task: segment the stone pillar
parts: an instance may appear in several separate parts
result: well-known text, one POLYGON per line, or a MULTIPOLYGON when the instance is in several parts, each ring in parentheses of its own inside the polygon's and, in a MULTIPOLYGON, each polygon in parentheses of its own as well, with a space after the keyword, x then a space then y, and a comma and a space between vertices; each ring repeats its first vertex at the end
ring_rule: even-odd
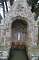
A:
POLYGON ((34 27, 34 42, 37 46, 38 36, 38 28, 36 24, 34 27))
POLYGON ((38 34, 38 30, 37 25, 33 25, 29 27, 31 28, 30 32, 31 30, 32 40, 32 47, 36 47, 37 46, 38 34))

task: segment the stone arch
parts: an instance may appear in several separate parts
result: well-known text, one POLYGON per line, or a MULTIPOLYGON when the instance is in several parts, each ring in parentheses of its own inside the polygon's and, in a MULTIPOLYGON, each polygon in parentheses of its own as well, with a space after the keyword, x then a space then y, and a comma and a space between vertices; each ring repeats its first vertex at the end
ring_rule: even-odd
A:
MULTIPOLYGON (((28 23, 24 20, 20 19, 16 19, 16 20, 12 22, 11 26, 11 30, 12 29, 17 26, 13 26, 17 24, 19 25, 19 22, 21 26, 21 24, 25 26, 24 27, 25 29, 28 25, 28 23)), ((21 28, 21 27, 20 26, 20 28, 21 28)))
MULTIPOLYGON (((28 36, 27 37, 26 43, 28 43, 28 41, 30 40, 30 41, 32 41, 32 35, 31 34, 32 34, 32 30, 31 29, 32 29, 33 25, 32 25, 32 22, 30 21, 26 17, 17 16, 12 18, 10 22, 9 22, 10 24, 9 26, 10 26, 10 31, 13 31, 11 30, 11 26, 13 22, 16 21, 18 19, 19 20, 21 19, 22 21, 25 21, 27 24, 28 27, 27 27, 27 31, 28 33, 27 34, 28 36), (29 40, 27 41, 27 40, 29 40), (30 35, 30 36, 29 36, 30 35)), ((11 34, 12 35, 12 34, 11 34)), ((12 37, 12 36, 11 36, 12 37)), ((31 42, 30 43, 31 43, 31 42)))
POLYGON ((10 31, 11 29, 12 22, 13 22, 18 19, 19 20, 20 19, 25 21, 26 23, 27 21, 28 29, 27 30, 31 29, 30 28, 30 24, 32 27, 31 23, 32 25, 32 21, 30 21, 25 17, 19 16, 17 16, 10 19, 12 20, 8 23, 10 23, 9 27, 10 25, 10 31))
POLYGON ((22 17, 22 16, 17 16, 9 19, 8 21, 6 19, 7 23, 5 23, 5 26, 6 26, 6 31, 7 31, 7 27, 9 32, 6 32, 8 34, 9 33, 9 37, 6 35, 7 38, 9 41, 12 42, 12 34, 11 33, 12 30, 11 30, 11 26, 13 22, 16 21, 17 19, 20 20, 21 19, 23 21, 27 22, 27 25, 28 27, 27 27, 27 32, 28 32, 27 34, 29 35, 27 36, 26 44, 29 46, 30 45, 31 46, 33 44, 31 43, 34 40, 34 35, 33 34, 34 34, 34 29, 33 28, 34 27, 34 23, 32 22, 32 20, 28 20, 28 18, 25 17, 22 17), (7 24, 8 26, 6 26, 6 24, 7 24), (10 39, 11 38, 11 39, 10 39), (30 42, 29 41, 30 41, 30 42), (28 42, 29 42, 29 43, 28 42))
POLYGON ((26 17, 18 16, 14 17, 12 17, 10 23, 11 21, 11 25, 13 21, 14 22, 16 19, 20 19, 25 21, 25 23, 26 21, 28 25, 31 23, 26 17))
MULTIPOLYGON (((14 34, 18 35, 20 33, 21 38, 20 38, 22 43, 23 42, 26 42, 24 41, 26 40, 22 41, 24 39, 23 36, 24 34, 25 36, 24 37, 27 36, 27 32, 28 34, 27 30, 28 24, 25 20, 19 19, 17 19, 13 21, 11 25, 11 34, 13 39, 14 39, 13 36, 14 34)), ((27 38, 26 37, 26 39, 27 39, 27 38)), ((17 39, 17 41, 18 41, 18 40, 17 39)), ((15 42, 16 42, 16 41, 15 40, 15 42)))

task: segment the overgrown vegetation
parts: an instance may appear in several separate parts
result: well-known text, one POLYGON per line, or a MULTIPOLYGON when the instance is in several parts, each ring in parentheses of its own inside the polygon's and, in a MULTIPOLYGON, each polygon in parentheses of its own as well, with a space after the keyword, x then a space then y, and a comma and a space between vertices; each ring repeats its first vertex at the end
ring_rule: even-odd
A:
POLYGON ((35 12, 36 13, 35 18, 36 21, 39 15, 39 0, 27 0, 27 1, 29 5, 29 6, 33 7, 31 9, 32 13, 35 12))

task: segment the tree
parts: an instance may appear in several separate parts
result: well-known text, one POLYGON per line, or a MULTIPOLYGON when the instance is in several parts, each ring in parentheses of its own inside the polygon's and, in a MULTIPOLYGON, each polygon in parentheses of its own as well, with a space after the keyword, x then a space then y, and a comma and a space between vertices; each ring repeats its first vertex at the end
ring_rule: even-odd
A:
POLYGON ((39 3, 38 2, 39 0, 27 0, 27 1, 29 5, 30 7, 31 5, 31 10, 33 14, 34 11, 36 15, 34 17, 36 21, 39 15, 39 3))

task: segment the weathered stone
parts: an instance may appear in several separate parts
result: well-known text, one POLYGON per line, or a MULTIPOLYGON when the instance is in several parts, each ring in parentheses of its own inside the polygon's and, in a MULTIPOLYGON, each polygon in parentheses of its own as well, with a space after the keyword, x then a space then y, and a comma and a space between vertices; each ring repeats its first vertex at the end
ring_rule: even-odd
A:
POLYGON ((0 27, 0 39, 1 41, 3 36, 4 42, 5 47, 7 44, 7 47, 10 47, 10 44, 12 41, 16 43, 17 42, 24 42, 28 49, 30 59, 32 55, 31 53, 33 52, 30 52, 29 48, 32 49, 32 47, 36 47, 37 45, 38 35, 37 37, 38 29, 37 24, 34 19, 34 17, 31 11, 31 7, 28 6, 27 1, 28 0, 16 0, 16 3, 15 0, 12 6, 10 11, 8 12, 6 17, 4 17, 6 18, 2 20, 0 27), (24 20, 26 24, 27 21, 27 29, 26 27, 27 31, 26 37, 27 36, 25 40, 22 41, 21 39, 21 41, 15 40, 12 39, 12 32, 13 34, 11 27, 13 22, 17 20, 17 19, 20 20, 18 19, 23 20, 24 20))

